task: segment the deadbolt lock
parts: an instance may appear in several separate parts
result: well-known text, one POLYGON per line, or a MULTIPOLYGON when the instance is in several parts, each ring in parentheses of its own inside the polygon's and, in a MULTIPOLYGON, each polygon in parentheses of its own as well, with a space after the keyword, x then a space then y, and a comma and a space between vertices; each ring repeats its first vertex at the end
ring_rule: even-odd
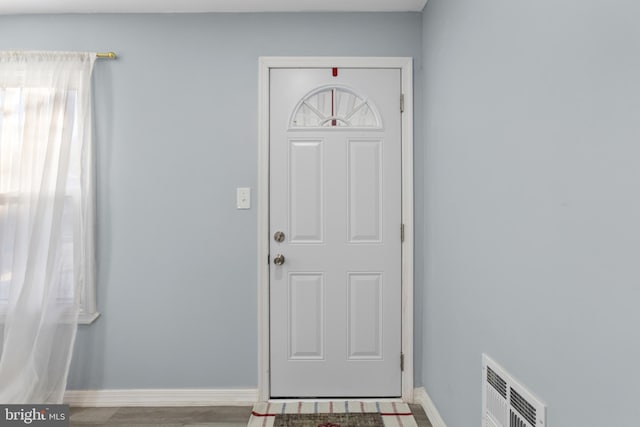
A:
POLYGON ((283 242, 285 238, 285 234, 281 231, 276 231, 278 232, 275 232, 273 237, 276 242, 283 242))

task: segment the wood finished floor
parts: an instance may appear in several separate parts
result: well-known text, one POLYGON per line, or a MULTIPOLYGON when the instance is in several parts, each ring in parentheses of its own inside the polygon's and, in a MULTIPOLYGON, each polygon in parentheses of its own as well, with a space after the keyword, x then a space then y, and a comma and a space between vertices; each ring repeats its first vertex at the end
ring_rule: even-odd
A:
MULTIPOLYGON (((245 406, 221 406, 203 407, 198 407, 127 407, 105 408, 80 408, 72 407, 70 411, 70 425, 79 427, 83 426, 90 427, 150 427, 154 426, 171 427, 246 427, 253 407, 245 406)), ((420 405, 409 405, 419 427, 432 427, 424 411, 420 405)))

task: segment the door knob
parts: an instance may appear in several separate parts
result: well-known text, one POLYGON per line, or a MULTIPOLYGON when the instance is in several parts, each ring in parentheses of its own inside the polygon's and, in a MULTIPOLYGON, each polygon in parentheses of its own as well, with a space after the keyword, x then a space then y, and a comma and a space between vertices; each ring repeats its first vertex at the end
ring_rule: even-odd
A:
POLYGON ((280 254, 279 254, 274 257, 274 264, 277 265, 283 265, 285 261, 285 259, 284 255, 280 254))

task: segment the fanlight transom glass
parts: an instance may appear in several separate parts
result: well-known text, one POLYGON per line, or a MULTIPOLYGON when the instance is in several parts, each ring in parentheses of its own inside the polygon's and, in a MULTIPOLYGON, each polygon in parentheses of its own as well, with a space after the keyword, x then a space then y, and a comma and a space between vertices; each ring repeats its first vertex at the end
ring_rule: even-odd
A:
POLYGON ((316 128, 320 127, 357 128, 382 128, 379 116, 371 102, 357 94, 349 88, 338 86, 320 87, 306 95, 297 105, 292 116, 291 123, 291 128, 316 128))

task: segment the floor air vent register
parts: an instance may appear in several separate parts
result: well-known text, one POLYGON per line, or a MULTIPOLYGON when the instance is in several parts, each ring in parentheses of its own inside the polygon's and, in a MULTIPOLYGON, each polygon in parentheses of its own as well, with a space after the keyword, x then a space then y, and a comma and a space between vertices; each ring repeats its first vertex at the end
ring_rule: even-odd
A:
POLYGON ((486 355, 483 355, 483 427, 546 427, 546 408, 544 404, 511 376, 499 365, 486 355))

